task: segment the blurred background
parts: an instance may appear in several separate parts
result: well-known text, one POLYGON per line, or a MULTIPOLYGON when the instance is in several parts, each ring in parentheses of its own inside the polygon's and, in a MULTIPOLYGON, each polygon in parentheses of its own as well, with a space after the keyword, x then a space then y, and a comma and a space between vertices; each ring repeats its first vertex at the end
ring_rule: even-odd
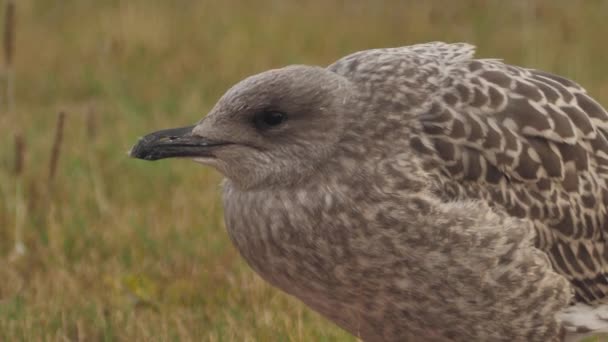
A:
POLYGON ((584 85, 596 99, 608 106, 608 0, 575 1, 406 1, 336 0, 290 1, 84 0, 46 1, 20 0, 0 9, 4 37, 0 89, 0 340, 97 341, 350 341, 355 340, 297 302, 265 284, 241 260, 224 230, 217 173, 188 161, 148 163, 127 158, 126 152, 139 136, 156 129, 191 124, 202 118, 228 87, 250 74, 293 63, 326 65, 347 54, 361 49, 398 46, 437 40, 470 42, 478 46, 478 56, 533 67, 570 77, 584 85))

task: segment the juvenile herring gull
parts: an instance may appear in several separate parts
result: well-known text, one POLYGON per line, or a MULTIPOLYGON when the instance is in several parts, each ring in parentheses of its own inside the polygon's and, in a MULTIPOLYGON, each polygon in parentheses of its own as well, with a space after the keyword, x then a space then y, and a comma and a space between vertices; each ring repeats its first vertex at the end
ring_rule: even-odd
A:
POLYGON ((300 300, 347 331, 367 341, 558 341, 608 329, 608 182, 608 113, 575 82, 538 70, 509 65, 495 59, 474 59, 474 47, 465 43, 451 44, 437 42, 403 47, 361 51, 345 57, 327 67, 295 65, 267 71, 247 78, 231 88, 196 126, 159 131, 143 137, 131 151, 133 157, 149 160, 183 156, 218 169, 226 178, 223 191, 226 227, 233 243, 250 266, 266 281, 300 300))

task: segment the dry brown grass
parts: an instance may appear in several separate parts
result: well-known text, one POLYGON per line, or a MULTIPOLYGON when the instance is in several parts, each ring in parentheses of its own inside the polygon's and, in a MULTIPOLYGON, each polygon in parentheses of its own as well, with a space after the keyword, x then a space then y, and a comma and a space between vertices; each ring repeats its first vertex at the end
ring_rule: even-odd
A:
POLYGON ((17 4, 16 54, 14 58, 16 111, 0 115, 0 199, 0 340, 112 340, 305 341, 315 340, 338 341, 353 339, 292 299, 266 285, 245 266, 229 242, 223 228, 217 174, 185 161, 150 164, 128 159, 125 153, 138 136, 153 129, 196 122, 231 84, 254 72, 291 63, 327 64, 350 52, 366 48, 403 45, 432 40, 467 41, 479 45, 479 56, 505 58, 508 62, 540 68, 575 78, 603 103, 608 105, 607 1, 568 2, 563 0, 535 2, 513 1, 309 1, 300 2, 227 0, 202 2, 146 0, 118 1, 44 1, 20 0, 17 4), (47 192, 47 171, 59 108, 67 112, 52 194, 47 192), (22 132, 27 149, 19 182, 13 172, 13 132, 22 132), (22 224, 27 253, 10 262, 15 226, 22 224), (20 224, 20 213, 27 213, 20 224))

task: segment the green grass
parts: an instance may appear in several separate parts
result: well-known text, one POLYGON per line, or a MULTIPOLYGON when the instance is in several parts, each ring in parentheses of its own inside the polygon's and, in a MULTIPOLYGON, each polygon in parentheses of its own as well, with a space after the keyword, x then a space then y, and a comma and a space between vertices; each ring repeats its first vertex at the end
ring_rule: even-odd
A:
POLYGON ((156 129, 193 123, 202 117, 228 87, 249 74, 292 63, 327 64, 348 53, 365 48, 395 46, 435 40, 466 41, 478 45, 480 57, 501 57, 512 63, 536 67, 575 78, 603 103, 608 105, 607 1, 568 2, 563 0, 538 2, 476 1, 310 1, 300 2, 236 0, 197 2, 183 0, 45 1, 21 0, 17 3, 16 112, 0 112, 0 341, 37 340, 129 341, 134 340, 184 341, 348 341, 354 339, 291 298, 263 283, 241 260, 224 231, 217 173, 186 161, 147 163, 127 158, 126 152, 139 136, 156 129), (47 175, 57 111, 66 110, 67 120, 56 180, 49 185, 47 175), (21 131, 27 142, 25 173, 18 179, 12 174, 13 134, 21 131), (25 210, 24 231, 27 254, 16 260, 10 260, 18 208, 25 210), (94 119, 95 136, 87 136, 87 118, 89 111, 94 119))

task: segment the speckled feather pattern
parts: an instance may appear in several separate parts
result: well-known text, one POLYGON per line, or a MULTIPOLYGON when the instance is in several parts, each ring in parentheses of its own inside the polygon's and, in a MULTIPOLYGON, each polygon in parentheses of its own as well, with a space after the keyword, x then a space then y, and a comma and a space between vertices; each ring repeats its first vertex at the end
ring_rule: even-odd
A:
POLYGON ((534 224, 537 234, 536 246, 547 253, 555 269, 571 281, 576 292, 576 300, 590 303, 603 301, 608 289, 608 252, 605 248, 606 221, 608 148, 607 135, 608 113, 578 85, 564 78, 539 71, 509 66, 498 61, 466 60, 448 67, 441 89, 430 110, 421 116, 416 130, 419 134, 410 138, 413 147, 422 154, 433 158, 428 170, 441 170, 436 176, 440 194, 444 199, 453 200, 479 198, 515 217, 525 218, 534 224))
POLYGON ((317 164, 308 167, 288 186, 277 185, 247 187, 231 176, 225 183, 224 200, 227 227, 233 242, 253 269, 269 282, 297 298, 365 341, 435 340, 440 341, 542 341, 561 340, 564 331, 555 314, 572 302, 603 303, 608 291, 608 250, 605 246, 608 161, 608 113, 575 82, 545 72, 508 65, 498 60, 473 59, 474 48, 467 44, 430 43, 406 47, 363 51, 344 57, 326 69, 335 76, 337 90, 327 108, 347 107, 336 126, 345 128, 317 164))

